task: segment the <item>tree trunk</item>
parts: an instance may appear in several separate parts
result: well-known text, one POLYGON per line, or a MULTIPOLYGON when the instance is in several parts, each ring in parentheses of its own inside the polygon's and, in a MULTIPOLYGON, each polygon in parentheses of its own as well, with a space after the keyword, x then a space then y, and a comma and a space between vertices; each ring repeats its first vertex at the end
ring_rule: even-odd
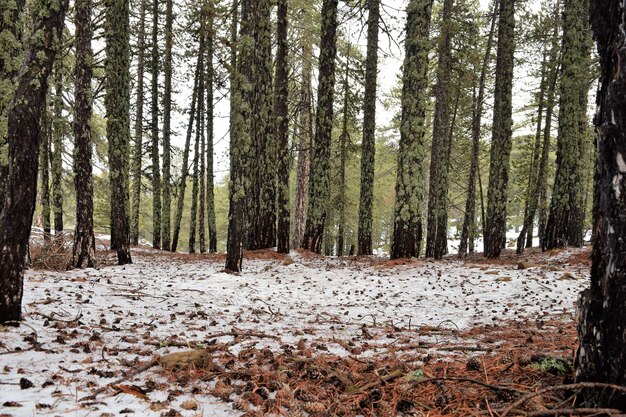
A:
POLYGON ((8 110, 7 139, 9 146, 9 168, 8 172, 5 203, 0 215, 0 323, 20 320, 23 289, 23 274, 31 229, 36 197, 38 162, 41 128, 41 115, 45 108, 48 80, 62 31, 67 2, 55 2, 51 5, 45 0, 33 1, 30 7, 33 18, 32 26, 33 34, 29 39, 22 66, 18 75, 14 97, 8 110))
POLYGON ((92 114, 92 92, 91 88, 93 55, 91 43, 93 33, 91 21, 92 7, 92 0, 76 0, 75 5, 76 21, 76 51, 74 129, 75 144, 74 163, 74 179, 76 194, 76 224, 74 236, 73 256, 72 263, 75 268, 93 267, 95 263, 95 241, 93 227, 93 191, 92 168, 92 136, 90 122, 92 114))
MULTIPOLYGON (((293 241, 292 246, 296 249, 300 248, 304 235, 304 231, 307 215, 307 202, 311 152, 313 140, 312 119, 312 111, 311 107, 312 95, 311 79, 312 73, 312 37, 310 33, 305 30, 301 40, 301 47, 303 59, 302 66, 302 76, 300 92, 299 115, 299 131, 298 158, 296 180, 296 189, 294 201, 294 224, 293 241)), ((302 9, 303 19, 307 19, 306 10, 302 9)))
MULTIPOLYGON (((205 72, 200 80, 199 87, 203 89, 199 96, 199 100, 203 100, 199 107, 200 113, 198 119, 200 123, 198 127, 200 134, 200 148, 199 153, 196 153, 196 158, 199 158, 199 195, 198 206, 199 204, 198 217, 199 252, 206 253, 206 183, 205 179, 206 171, 205 161, 206 151, 206 142, 204 126, 205 115, 204 108, 204 84, 205 72)), ((203 3, 200 14, 201 22, 200 36, 202 37, 202 50, 198 53, 205 55, 204 46, 206 39, 206 11, 203 3)), ((194 188, 195 186, 195 177, 194 179, 194 188)))
POLYGON ((403 67, 402 107, 396 188, 396 199, 394 213, 394 228, 391 255, 392 259, 419 257, 422 235, 422 222, 421 213, 423 197, 423 163, 425 155, 426 126, 425 117, 428 104, 428 68, 429 34, 432 6, 432 0, 411 0, 407 8, 407 16, 405 48, 406 53, 403 67))
POLYGON ((144 86, 145 56, 145 31, 146 9, 146 0, 140 0, 139 27, 137 37, 137 75, 136 98, 134 141, 134 147, 131 164, 133 184, 132 182, 131 231, 131 244, 138 245, 139 241, 139 215, 141 191, 143 144, 143 126, 144 86))
POLYGON ((568 0, 564 2, 563 17, 563 33, 559 112, 559 131, 557 141, 557 165, 548 219, 542 248, 545 250, 563 246, 582 246, 582 190, 583 168, 581 158, 583 151, 584 133, 581 129, 581 124, 586 124, 587 96, 587 74, 589 54, 588 30, 586 30, 588 23, 588 0, 583 1, 579 0, 575 1, 568 0))
POLYGON ((54 149, 52 155, 51 165, 52 177, 52 202, 54 223, 55 235, 61 234, 64 228, 63 221, 63 195, 62 184, 63 172, 62 159, 63 147, 64 127, 65 123, 62 112, 63 110, 63 78, 62 74, 63 68, 61 61, 57 60, 54 71, 55 87, 53 129, 52 141, 54 149))
POLYGON ((288 103, 288 86, 289 88, 287 57, 287 35, 288 23, 287 19, 288 7, 287 0, 277 0, 277 25, 276 30, 277 46, 275 70, 274 115, 276 120, 275 126, 278 163, 277 178, 277 249, 279 253, 289 253, 290 221, 289 194, 290 154, 288 136, 289 132, 288 103))
POLYGON ((154 0, 152 7, 153 16, 152 27, 151 64, 151 71, 152 75, 151 84, 151 146, 152 172, 153 224, 153 248, 157 249, 161 249, 161 178, 159 148, 159 130, 158 117, 159 105, 158 90, 159 68, 158 30, 159 10, 159 0, 154 0))
POLYGON ((181 173, 181 177, 178 192, 178 197, 172 238, 171 251, 176 253, 184 206, 186 185, 189 169, 189 158, 191 138, 192 136, 194 119, 196 115, 196 105, 198 94, 198 87, 200 64, 200 57, 198 57, 196 67, 194 79, 194 85, 191 100, 191 105, 189 111, 189 119, 187 128, 185 144, 183 152, 183 159, 181 173))
POLYGON ((39 163, 41 174, 41 182, 42 192, 41 196, 42 212, 42 224, 44 236, 44 241, 46 242, 50 241, 51 224, 50 187, 50 180, 49 176, 50 172, 50 148, 51 136, 50 119, 46 102, 42 111, 41 128, 41 141, 39 163))
POLYGON ((380 0, 368 0, 368 23, 367 48, 365 78, 365 88, 363 104, 363 132, 361 162, 361 175, 358 234, 358 255, 372 255, 372 216, 375 162, 376 100, 378 53, 378 38, 380 15, 380 0))
POLYGON ((130 238, 128 211, 128 186, 130 122, 129 118, 130 104, 130 53, 129 30, 129 7, 128 0, 108 0, 106 4, 106 19, 105 23, 106 43, 106 56, 105 73, 106 87, 105 104, 107 119, 108 156, 109 160, 111 192, 111 248, 116 251, 119 265, 132 263, 129 246, 130 238))
MULTIPOLYGON (((626 87, 626 51, 623 47, 622 27, 626 22, 626 13, 621 0, 591 0, 591 23, 597 44, 601 67, 600 86, 597 97, 598 109, 594 122, 598 133, 596 143, 598 152, 595 181, 593 246, 590 288, 581 293, 578 303, 579 320, 578 329, 580 344, 576 358, 577 370, 576 379, 580 381, 599 382, 626 386, 626 349, 624 337, 626 317, 623 313, 626 300, 626 243, 623 238, 626 234, 626 183, 625 179, 626 167, 623 156, 626 152, 626 103, 623 98, 626 87)), ((611 389, 599 389, 587 392, 584 398, 585 405, 624 409, 626 405, 626 395, 611 389)), ((568 21, 564 20, 564 28, 568 21)))
POLYGON ((346 143, 349 138, 348 127, 348 116, 349 92, 350 50, 348 49, 346 60, 345 72, 343 89, 344 94, 342 130, 340 136, 340 161, 339 184, 339 217, 337 243, 337 256, 344 256, 344 240, 346 216, 346 164, 347 154, 346 143))
POLYGON ((164 63, 163 61, 164 71, 163 110, 163 182, 162 186, 163 190, 162 200, 161 227, 161 245, 164 250, 170 251, 171 207, 171 151, 170 147, 171 125, 171 114, 172 102, 171 98, 172 86, 172 60, 173 32, 172 28, 174 19, 172 7, 172 0, 166 0, 165 44, 164 63))
MULTIPOLYGON (((204 79, 205 73, 204 62, 205 48, 204 43, 205 39, 203 35, 204 29, 204 24, 201 24, 200 33, 200 41, 198 54, 199 58, 198 89, 198 96, 196 116, 196 121, 193 169, 193 177, 190 216, 190 224, 188 249, 189 253, 195 253, 196 249, 196 239, 198 232, 197 222, 198 218, 198 196, 199 188, 201 163, 200 158, 204 159, 200 149, 200 145, 204 140, 204 79)), ((199 205, 203 206, 203 202, 199 205)))
POLYGON ((330 196, 330 186, 329 169, 332 127, 333 123, 333 106, 335 75, 337 12, 338 0, 323 0, 321 19, 322 23, 320 49, 317 108, 315 126, 315 137, 311 165, 311 173, 309 181, 307 219, 302 247, 314 252, 320 253, 327 213, 327 207, 330 196))
POLYGON ((249 187, 246 169, 247 165, 246 161, 251 145, 250 127, 248 123, 251 115, 252 101, 249 93, 250 89, 251 72, 254 58, 253 23, 249 4, 250 0, 242 0, 240 41, 232 44, 238 46, 235 63, 231 77, 231 107, 230 130, 230 171, 229 194, 229 220, 228 225, 226 270, 234 272, 241 272, 245 238, 245 231, 246 191, 249 187))
POLYGON ((493 13, 491 19, 491 24, 481 70, 478 86, 478 93, 474 104, 472 122, 472 158, 470 167, 465 214, 458 253, 459 257, 463 257, 467 254, 469 242, 469 251, 473 253, 473 239, 476 227, 475 223, 476 215, 475 205, 476 201, 476 178, 478 174, 479 166, 480 144, 482 125, 482 117, 484 102, 486 80, 493 44, 499 6, 499 0, 494 0, 493 5, 493 13))
POLYGON ((515 40, 515 0, 501 0, 499 7, 498 43, 496 65, 496 79, 494 97, 494 110, 492 132, 492 141, 490 159, 490 173, 489 177, 487 211, 484 227, 485 256, 489 258, 498 258, 502 249, 502 244, 506 237, 506 217, 509 165, 512 142, 512 92, 515 40))
POLYGON ((449 134, 450 81, 451 65, 451 43, 452 39, 451 26, 451 19, 453 4, 453 0, 444 0, 441 24, 441 33, 439 37, 438 53, 437 82, 435 88, 435 113, 433 125, 433 137, 431 151, 430 179, 428 205, 428 219, 426 249, 426 257, 432 257, 436 259, 441 259, 447 250, 447 205, 448 183, 448 170, 449 164, 448 151, 450 139, 449 134), (439 225, 444 225, 440 231, 439 225))
POLYGON ((214 188, 214 170, 213 155, 214 151, 213 142, 214 137, 213 128, 214 106, 213 84, 214 72, 213 64, 214 42, 215 31, 214 22, 214 4, 210 2, 210 7, 207 19, 206 50, 206 120, 207 147, 206 151, 207 167, 206 201, 207 209, 208 235, 208 250, 211 254, 217 251, 217 237, 215 207, 214 188))

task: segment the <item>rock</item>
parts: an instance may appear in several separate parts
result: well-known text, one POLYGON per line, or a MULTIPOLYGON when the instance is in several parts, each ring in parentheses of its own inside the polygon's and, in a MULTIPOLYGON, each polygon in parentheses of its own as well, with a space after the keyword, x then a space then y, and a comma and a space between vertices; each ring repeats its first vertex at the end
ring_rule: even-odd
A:
POLYGON ((284 259, 283 264, 284 266, 288 266, 294 263, 294 260, 290 257, 288 256, 284 259))
POLYGON ((195 350, 171 353, 172 354, 163 355, 158 361, 162 367, 168 370, 184 369, 195 368, 199 369, 220 370, 219 366, 213 362, 212 357, 206 350, 202 349, 203 350, 195 350))
POLYGON ((502 276, 504 277, 499 277, 494 281, 499 282, 510 282, 512 281, 512 277, 508 276, 502 276))
POLYGON ((21 378, 19 382, 20 387, 22 390, 32 388, 34 387, 34 384, 29 380, 25 378, 21 378))
POLYGON ((498 275, 499 273, 499 271, 495 270, 487 270, 489 271, 485 271, 484 274, 489 275, 498 275))
POLYGON ((518 264, 518 269, 521 270, 531 268, 539 266, 538 265, 528 261, 520 261, 518 264))

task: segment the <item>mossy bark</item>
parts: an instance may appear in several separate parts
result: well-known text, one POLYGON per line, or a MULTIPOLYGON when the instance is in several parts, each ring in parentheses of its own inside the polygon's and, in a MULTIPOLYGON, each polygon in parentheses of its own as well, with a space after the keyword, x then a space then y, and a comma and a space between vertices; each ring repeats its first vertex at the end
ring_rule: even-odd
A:
POLYGON ((152 179, 152 194, 153 204, 152 208, 153 222, 153 248, 157 249, 161 249, 161 177, 159 147, 159 78, 159 58, 158 35, 159 9, 159 0, 154 0, 152 6, 152 18, 151 55, 151 140, 151 159, 152 167, 151 171, 152 179))
POLYGON ((421 213, 423 197, 423 165, 425 157, 426 125, 425 119, 428 97, 428 67, 429 35, 432 7, 432 0, 411 0, 407 7, 407 15, 405 47, 405 57, 403 67, 402 107, 396 188, 396 198, 394 212, 394 228, 391 255, 392 259, 419 257, 422 235, 422 222, 421 213))
POLYGON ((41 129, 41 116, 45 108, 48 80, 61 36, 67 2, 56 0, 39 0, 31 2, 30 9, 32 16, 32 33, 28 39, 23 63, 17 76, 13 99, 7 113, 7 140, 9 147, 8 172, 5 203, 0 214, 0 323, 20 320, 23 289, 23 275, 35 206, 41 129))
POLYGON ((52 141, 53 149, 51 163, 52 185, 52 205, 55 235, 62 233, 64 228, 63 221, 63 189, 62 185, 63 175, 62 157, 63 151, 63 140, 65 132, 65 122, 63 114, 63 66, 61 60, 57 59, 54 70, 55 95, 54 96, 54 113, 52 127, 52 141))
POLYGON ((380 17, 380 0, 368 0, 367 44, 365 78, 365 87, 363 103, 363 133, 361 159, 361 174, 358 233, 358 255, 372 255, 372 228, 373 216, 372 212, 373 202, 375 155, 376 109, 376 99, 378 52, 378 41, 380 17))
POLYGON ((582 230, 583 172, 583 161, 585 133, 586 118, 588 85, 587 81, 590 49, 588 22, 588 0, 566 0, 563 4, 563 41, 562 46, 559 115, 559 128, 557 142, 557 165, 549 214, 542 247, 545 250, 563 246, 582 246, 583 234, 582 230))
POLYGON ((340 136, 340 147, 339 151, 340 155, 339 182, 338 187, 339 191, 337 245, 337 256, 344 256, 344 239, 346 219, 346 171, 347 149, 347 143, 349 139, 348 125, 349 113, 349 91, 350 87, 349 83, 350 63, 350 50, 348 49, 347 53, 343 85, 343 91, 344 95, 343 100, 342 128, 340 136))
POLYGON ((302 247, 320 254, 326 220, 328 203, 330 196, 330 186, 329 169, 331 142, 331 137, 333 122, 333 104, 334 94, 337 29, 337 0, 323 0, 321 16, 322 21, 320 49, 317 109, 315 123, 315 139, 314 139, 308 190, 308 204, 306 224, 303 240, 302 247))
POLYGON ((51 137, 50 118, 47 107, 47 103, 45 103, 42 113, 41 124, 41 141, 39 163, 41 187, 42 222, 44 237, 44 241, 48 242, 50 240, 51 224, 51 213, 50 178, 50 149, 51 137))
POLYGON ((93 33, 91 21, 92 9, 92 0, 76 0, 74 5, 76 21, 76 56, 75 79, 74 130, 75 143, 74 160, 74 182, 76 193, 76 221, 73 250, 72 265, 77 268, 95 267, 95 241, 93 227, 93 190, 92 167, 92 135, 90 123, 92 112, 92 89, 91 85, 93 70, 93 55, 91 43, 93 33))
POLYGON ((487 209, 484 230, 485 256, 489 258, 496 258, 500 255, 506 234, 506 218, 510 155, 512 144, 512 93, 515 41, 515 0, 500 0, 499 13, 498 42, 496 64, 496 74, 492 131, 492 140, 490 156, 490 168, 487 209))
POLYGON ((448 150, 452 141, 449 135, 450 119, 449 115, 451 103, 450 84, 451 68, 452 16, 453 0, 444 0, 441 21, 441 31, 438 43, 438 55, 437 78, 435 89, 435 109, 433 125, 433 137, 431 149, 431 157, 429 185, 427 224, 426 257, 432 257, 440 260, 447 251, 447 209, 448 187, 449 155, 448 150))
MULTIPOLYGON (((593 244, 590 288, 581 293, 578 303, 578 331, 580 343, 576 357, 577 370, 576 377, 577 381, 599 382, 626 386, 626 349, 624 335, 626 324, 624 305, 626 301, 626 214, 626 164, 623 159, 626 154, 626 102, 623 97, 626 86, 626 51, 624 47, 623 28, 626 23, 626 11, 621 0, 592 0, 590 10, 591 23, 597 44, 601 68, 600 84, 597 96, 598 109, 594 122, 596 127, 597 163, 595 180, 593 244)), ((626 406, 626 395, 611 389, 598 389, 584 392, 583 405, 617 408, 623 410, 626 406)))
POLYGON ((129 175, 130 107, 130 52, 129 29, 129 5, 128 0, 105 0, 105 31, 106 45, 105 49, 107 57, 105 68, 105 105, 107 117, 106 125, 108 144, 109 171, 111 190, 111 248, 116 251, 119 265, 127 264, 132 262, 129 246, 130 240, 129 215, 128 205, 129 195, 129 175))

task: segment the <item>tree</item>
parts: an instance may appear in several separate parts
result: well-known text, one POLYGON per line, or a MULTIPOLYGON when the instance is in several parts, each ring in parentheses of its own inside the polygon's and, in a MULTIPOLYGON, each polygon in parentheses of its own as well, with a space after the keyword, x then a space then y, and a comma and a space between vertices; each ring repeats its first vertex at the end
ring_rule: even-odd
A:
POLYGON ((472 116, 472 157, 468 181, 467 195, 465 213, 458 253, 460 257, 466 256, 468 249, 468 242, 473 235, 475 224, 476 211, 475 207, 476 197, 476 180, 479 173, 479 164, 480 142, 482 127, 482 118, 487 74, 492 50, 498 11, 499 0, 494 0, 493 11, 490 28, 481 69, 478 85, 478 91, 476 96, 472 116))
POLYGON ((151 68, 152 77, 151 82, 151 146, 152 172, 153 226, 153 246, 156 250, 161 248, 161 178, 159 148, 159 127, 158 122, 159 102, 158 98, 159 60, 158 35, 159 5, 159 0, 154 0, 152 7, 153 16, 152 27, 151 68))
MULTIPOLYGON (((622 26, 626 20, 626 12, 620 0, 591 0, 590 19, 600 59, 601 73, 597 102, 599 106, 594 122, 596 127, 597 163, 595 180, 593 242, 591 277, 591 286, 581 293, 578 303, 579 322, 578 329, 580 344, 577 354, 577 380, 626 385, 626 360, 623 330, 626 326, 626 317, 623 313, 626 291, 626 246, 623 238, 626 234, 626 182, 623 177, 626 170, 623 154, 626 144, 626 103, 623 98, 626 87, 626 52, 623 48, 622 26)), ((625 401, 624 393, 616 394, 614 390, 597 390, 585 398, 592 406, 603 406, 623 409, 625 401)), ((587 26, 578 26, 585 30, 587 26)))
POLYGON ((41 129, 41 115, 45 108, 48 80, 56 54, 62 32, 67 2, 38 0, 31 3, 29 9, 32 14, 32 32, 27 45, 22 66, 17 76, 13 99, 7 113, 7 141, 9 146, 8 171, 5 203, 0 214, 0 323, 19 321, 21 317, 21 306, 23 291, 23 275, 35 204, 41 129))
POLYGON ((359 213, 358 240, 358 255, 372 255, 372 215, 374 180, 375 153, 376 107, 377 70, 378 58, 378 36, 380 17, 380 0, 368 0, 368 24, 365 82, 365 92, 363 104, 363 132, 361 162, 361 179, 359 213))
POLYGON ((290 155, 288 137, 289 132, 288 105, 288 77, 287 54, 287 15, 288 9, 287 0, 277 0, 277 23, 276 32, 277 46, 275 70, 274 114, 275 120, 275 128, 278 163, 277 178, 277 250, 281 253, 289 253, 290 224, 289 191, 290 155))
POLYGON ((330 193, 329 165, 333 119, 333 106, 335 73, 337 14, 338 0, 323 0, 321 16, 322 20, 319 64, 318 93, 317 107, 315 123, 315 137, 311 162, 311 172, 308 189, 308 204, 306 224, 303 240, 302 247, 317 253, 321 252, 321 247, 327 215, 327 206, 330 193))
POLYGON ((214 47, 214 35, 215 31, 214 22, 214 14, 213 3, 210 4, 207 20, 206 47, 206 115, 207 147, 206 152, 207 168, 206 198, 208 230, 208 251, 212 253, 217 251, 217 237, 215 209, 214 186, 213 142, 214 136, 213 129, 214 105, 213 101, 214 75, 213 61, 214 47))
POLYGON ((132 175, 132 199, 130 232, 132 245, 138 245, 139 241, 139 215, 141 192, 143 146, 144 88, 145 56, 145 40, 146 0, 140 0, 140 5, 137 40, 137 75, 136 98, 135 117, 134 140, 134 145, 131 165, 132 175))
POLYGON ((161 245, 164 250, 170 250, 171 194, 171 151, 170 147, 171 125, 171 117, 172 101, 171 97, 172 89, 172 60, 173 32, 172 28, 174 18, 172 0, 166 0, 165 44, 164 63, 163 61, 164 73, 163 106, 163 179, 162 212, 161 217, 162 221, 161 228, 161 245))
POLYGON ((247 122, 250 118, 252 107, 250 93, 251 87, 250 83, 252 66, 254 57, 253 18, 250 8, 250 0, 241 0, 241 27, 238 39, 236 59, 231 55, 232 70, 231 77, 231 107, 230 130, 230 160, 229 207, 228 224, 226 270, 234 272, 241 272, 244 247, 245 231, 246 192, 249 188, 246 166, 246 160, 251 144, 250 126, 247 122))
POLYGON ((63 221, 63 192, 62 188, 63 168, 62 164, 63 142, 65 123, 63 116, 63 64, 61 59, 57 59, 54 71, 55 90, 54 103, 54 113, 52 127, 52 144, 54 149, 51 156, 52 190, 52 202, 54 225, 55 235, 62 233, 64 228, 63 221))
POLYGON ((109 171, 111 191, 111 249, 116 251, 119 265, 128 264, 132 262, 129 246, 130 236, 128 212, 128 185, 130 122, 129 118, 130 102, 130 53, 129 30, 129 7, 128 0, 107 0, 105 4, 106 17, 105 21, 106 53, 105 73, 106 85, 105 105, 107 116, 106 127, 108 142, 109 171))
POLYGON ((588 88, 587 73, 590 51, 588 25, 588 0, 580 1, 566 0, 563 4, 563 39, 562 46, 559 115, 559 128, 557 140, 557 165, 549 215, 542 246, 544 250, 562 246, 582 246, 583 242, 583 186, 583 162, 588 88))
POLYGON ((337 256, 344 256, 344 240, 346 217, 346 170, 347 148, 347 143, 349 139, 348 125, 349 113, 349 92, 350 56, 350 46, 346 54, 345 73, 343 83, 343 105, 342 126, 340 136, 340 158, 339 181, 339 205, 338 209, 339 219, 337 237, 337 256))
POLYGON ((450 155, 448 149, 450 149, 452 139, 449 128, 451 58, 452 50, 451 45, 452 39, 451 20, 452 16, 453 0, 444 0, 438 49, 437 81, 435 88, 435 112, 433 126, 433 137, 431 149, 430 179, 428 205, 426 253, 426 257, 433 257, 440 260, 447 251, 447 222, 448 176, 450 155))
POLYGON ((499 258, 506 235, 506 216, 509 163, 512 144, 512 89, 515 45, 515 17, 514 13, 515 0, 501 0, 499 6, 498 44, 496 62, 496 74, 492 131, 492 140, 490 156, 490 173, 489 177, 487 210, 484 231, 485 256, 489 258, 499 258))
POLYGON ((45 103, 42 113, 41 125, 42 127, 40 153, 39 166, 41 175, 41 186, 42 222, 44 237, 44 241, 48 242, 50 239, 51 226, 50 189, 49 171, 50 159, 50 130, 47 103, 45 103))
POLYGON ((93 227, 93 191, 92 168, 92 137, 90 123, 92 112, 92 92, 91 88, 93 52, 91 48, 92 32, 91 16, 92 10, 92 0, 77 0, 75 4, 76 26, 76 55, 75 84, 74 125, 75 148, 74 155, 74 179, 76 194, 76 220, 72 264, 76 268, 93 267, 95 263, 95 241, 93 227))
POLYGON ((411 0, 407 7, 407 15, 405 49, 405 57, 403 65, 400 134, 398 156, 393 238, 390 257, 393 259, 419 257, 422 237, 422 224, 421 213, 422 199, 423 163, 425 155, 426 126, 425 117, 427 107, 429 34, 432 6, 432 0, 411 0))
MULTIPOLYGON (((198 196, 200 184, 201 167, 204 163, 204 145, 200 150, 200 144, 204 142, 204 78, 205 74, 204 63, 205 52, 204 23, 202 19, 199 34, 198 65, 198 77, 196 122, 193 169, 192 194, 191 198, 190 221, 189 242, 188 247, 189 253, 195 253, 196 237, 198 233, 197 220, 198 222, 198 196)), ((200 230, 202 239, 204 239, 204 225, 203 212, 201 212, 201 226, 200 230)), ((200 205, 203 211, 204 205, 201 200, 200 205)))

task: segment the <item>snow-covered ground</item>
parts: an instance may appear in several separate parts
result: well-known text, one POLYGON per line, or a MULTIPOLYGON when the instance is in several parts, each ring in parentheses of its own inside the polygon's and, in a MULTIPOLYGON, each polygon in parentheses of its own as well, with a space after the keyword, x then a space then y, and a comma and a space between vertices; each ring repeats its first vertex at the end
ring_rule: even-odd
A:
POLYGON ((25 278, 24 325, 0 330, 0 415, 19 417, 42 415, 103 416, 131 413, 143 416, 157 416, 171 408, 187 416, 216 416, 241 415, 229 405, 207 394, 208 385, 182 391, 173 397, 160 367, 154 367, 124 383, 151 387, 148 399, 110 389, 97 391, 158 355, 179 350, 186 344, 190 348, 234 340, 230 334, 254 331, 260 336, 239 339, 228 348, 233 353, 250 346, 275 348, 300 342, 324 344, 324 351, 344 355, 368 356, 383 353, 390 343, 431 342, 434 336, 426 328, 458 329, 510 320, 552 318, 573 319, 576 296, 587 284, 587 267, 566 263, 574 251, 542 256, 540 266, 518 269, 518 265, 461 262, 452 257, 440 262, 420 260, 402 264, 357 258, 321 258, 293 253, 287 258, 245 260, 243 274, 236 276, 223 273, 223 258, 163 254, 146 249, 133 250, 134 264, 66 272, 28 271, 25 278), (199 408, 185 411, 181 404, 193 398, 199 408))

